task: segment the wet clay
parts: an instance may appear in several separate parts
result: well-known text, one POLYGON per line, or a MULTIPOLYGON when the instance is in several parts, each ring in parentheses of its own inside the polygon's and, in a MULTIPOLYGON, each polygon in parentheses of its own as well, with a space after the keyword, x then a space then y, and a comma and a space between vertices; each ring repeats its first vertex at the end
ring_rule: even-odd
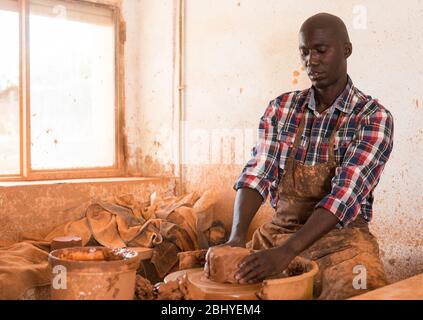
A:
POLYGON ((235 279, 235 275, 239 268, 239 263, 247 256, 253 252, 252 250, 246 248, 224 246, 211 248, 208 257, 209 271, 208 278, 212 281, 219 283, 230 283, 234 284, 239 282, 235 279))
POLYGON ((56 237, 52 239, 50 246, 50 251, 52 251, 64 248, 77 247, 82 247, 82 238, 78 236, 63 236, 61 237, 56 237))
MULTIPOLYGON (((209 274, 207 278, 212 281, 219 283, 230 283, 235 284, 239 281, 235 279, 235 275, 239 268, 239 263, 247 256, 253 252, 252 250, 244 248, 223 246, 211 249, 209 255, 209 274)), ((296 276, 303 274, 310 271, 310 265, 303 260, 298 258, 293 260, 285 270, 281 273, 268 278, 266 279, 278 279, 296 276)), ((194 265, 190 268, 196 267, 194 265)))
POLYGON ((113 261, 126 260, 132 258, 136 256, 136 252, 128 249, 122 248, 112 250, 105 248, 104 249, 100 248, 93 248, 86 251, 78 251, 80 250, 58 252, 56 257, 62 260, 81 261, 113 261))
POLYGON ((187 279, 185 275, 182 275, 173 280, 165 282, 159 282, 153 286, 150 281, 138 275, 137 276, 135 292, 135 299, 142 300, 192 300, 188 290, 187 279))
POLYGON ((137 275, 136 279, 135 294, 135 299, 142 300, 155 300, 154 287, 149 280, 141 276, 137 275))

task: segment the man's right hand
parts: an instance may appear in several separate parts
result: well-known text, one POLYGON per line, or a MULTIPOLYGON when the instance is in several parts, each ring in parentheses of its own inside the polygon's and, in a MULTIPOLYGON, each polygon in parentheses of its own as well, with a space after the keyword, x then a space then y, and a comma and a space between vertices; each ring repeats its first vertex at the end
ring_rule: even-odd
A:
MULTIPOLYGON (((237 192, 235 200, 231 235, 228 241, 220 246, 245 247, 248 228, 254 216, 260 207, 263 201, 262 196, 255 190, 247 188, 240 188, 237 192)), ((210 259, 213 255, 213 247, 210 247, 206 254, 206 259, 204 269, 206 277, 209 277, 210 272, 209 267, 210 263, 210 259)))

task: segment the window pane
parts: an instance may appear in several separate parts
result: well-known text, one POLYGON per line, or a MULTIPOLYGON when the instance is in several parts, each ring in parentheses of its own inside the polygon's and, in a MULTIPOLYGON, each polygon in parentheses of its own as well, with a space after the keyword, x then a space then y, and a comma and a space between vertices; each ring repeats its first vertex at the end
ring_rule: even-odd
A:
POLYGON ((20 174, 20 161, 19 122, 20 118, 19 105, 19 19, 17 1, 6 1, 0 0, 0 38, 2 42, 2 46, 0 52, 0 150, 0 175, 20 174))
POLYGON ((31 121, 31 159, 32 169, 38 170, 47 169, 64 169, 114 166, 115 161, 115 37, 113 11, 106 8, 86 4, 41 0, 32 0, 30 7, 30 61, 31 121))

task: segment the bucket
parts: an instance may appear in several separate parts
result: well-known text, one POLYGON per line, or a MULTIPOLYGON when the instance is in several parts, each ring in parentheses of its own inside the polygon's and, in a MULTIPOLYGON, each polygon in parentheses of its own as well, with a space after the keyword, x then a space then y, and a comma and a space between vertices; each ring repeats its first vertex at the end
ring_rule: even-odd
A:
POLYGON ((309 300, 313 299, 313 291, 314 279, 319 270, 317 263, 308 259, 298 257, 289 265, 294 269, 298 269, 299 266, 302 270, 301 274, 287 277, 264 280, 262 283, 262 287, 258 294, 259 298, 265 300, 309 300))
POLYGON ((55 250, 50 253, 48 259, 52 274, 51 289, 51 298, 54 300, 132 300, 134 296, 136 276, 136 272, 139 266, 140 261, 140 257, 137 252, 125 248, 119 249, 111 249, 103 247, 77 247, 55 250))

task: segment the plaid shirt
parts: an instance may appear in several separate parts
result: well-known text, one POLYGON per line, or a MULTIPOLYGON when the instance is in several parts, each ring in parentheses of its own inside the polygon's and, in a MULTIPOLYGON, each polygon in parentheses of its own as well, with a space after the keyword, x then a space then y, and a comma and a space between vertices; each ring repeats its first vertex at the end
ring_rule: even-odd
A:
POLYGON ((235 191, 241 188, 252 188, 259 192, 265 202, 269 193, 271 205, 275 208, 278 200, 277 188, 288 158, 303 111, 306 118, 305 131, 295 158, 308 166, 328 161, 329 139, 341 112, 346 114, 335 136, 334 149, 335 159, 338 164, 332 183, 331 193, 325 196, 315 207, 330 210, 340 221, 339 226, 344 227, 354 220, 360 214, 369 222, 372 217, 373 191, 376 186, 393 147, 393 119, 391 113, 380 104, 377 100, 373 100, 354 87, 349 76, 347 86, 331 107, 319 114, 316 110, 313 88, 286 93, 271 101, 260 121, 257 144, 252 151, 252 158, 248 161, 234 187, 235 191))

